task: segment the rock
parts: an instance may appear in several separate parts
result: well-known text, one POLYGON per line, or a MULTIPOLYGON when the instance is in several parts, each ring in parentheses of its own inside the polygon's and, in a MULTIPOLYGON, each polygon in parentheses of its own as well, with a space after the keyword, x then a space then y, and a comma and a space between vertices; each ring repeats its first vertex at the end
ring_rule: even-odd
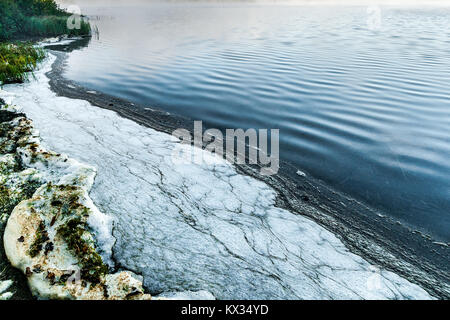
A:
MULTIPOLYGON (((12 111, 0 110, 1 125, 0 148, 0 164, 1 196, 2 220, 8 219, 3 238, 6 255, 13 266, 21 270, 27 277, 33 295, 43 298, 54 299, 107 300, 126 299, 151 299, 150 295, 144 293, 141 282, 133 273, 124 271, 113 274, 109 273, 109 253, 114 240, 109 233, 110 219, 96 208, 89 195, 96 173, 95 169, 62 155, 44 149, 40 144, 38 133, 33 129, 32 122, 23 115, 12 111)), ((7 287, 2 281, 0 288, 7 287)), ((1 293, 1 299, 5 298, 5 294, 1 293)))

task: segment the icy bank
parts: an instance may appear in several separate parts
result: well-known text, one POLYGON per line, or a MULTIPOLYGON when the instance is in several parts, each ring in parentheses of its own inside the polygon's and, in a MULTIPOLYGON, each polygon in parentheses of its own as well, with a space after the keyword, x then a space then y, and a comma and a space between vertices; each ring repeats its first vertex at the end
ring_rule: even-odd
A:
MULTIPOLYGON (((43 298, 74 299, 151 299, 143 293, 142 283, 130 272, 122 272, 110 274, 105 262, 109 262, 113 240, 110 234, 111 226, 110 219, 96 208, 88 194, 92 186, 96 172, 94 168, 80 163, 62 154, 58 154, 47 150, 41 146, 39 137, 31 121, 0 101, 0 195, 1 223, 7 222, 3 237, 3 242, 6 255, 11 264, 26 275, 31 290, 34 295, 43 298), (94 240, 94 234, 99 241, 94 240), (98 253, 103 253, 103 259, 98 253)), ((0 299, 11 298, 11 293, 5 292, 12 285, 12 281, 0 282, 0 299)))
MULTIPOLYGON (((212 165, 178 164, 172 163, 172 150, 179 145, 177 140, 169 135, 139 125, 112 112, 94 107, 85 101, 58 97, 50 90, 46 74, 55 58, 51 58, 32 82, 22 85, 7 86, 0 96, 10 98, 14 104, 22 106, 25 113, 34 120, 46 145, 96 167, 99 172, 90 195, 100 209, 112 215, 115 221, 113 235, 117 240, 113 248, 114 260, 121 266, 143 275, 145 286, 153 293, 173 291, 210 291, 219 299, 426 299, 431 298, 424 290, 393 273, 379 269, 348 250, 337 237, 309 219, 276 207, 274 190, 258 180, 238 174, 232 165, 222 160, 216 160, 212 165)), ((205 153, 204 158, 213 157, 205 153)))

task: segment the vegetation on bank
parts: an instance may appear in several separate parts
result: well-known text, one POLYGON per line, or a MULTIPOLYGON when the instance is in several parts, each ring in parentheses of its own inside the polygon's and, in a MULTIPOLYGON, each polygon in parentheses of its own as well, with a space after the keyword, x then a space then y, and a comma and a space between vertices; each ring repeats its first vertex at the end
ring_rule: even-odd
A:
POLYGON ((38 37, 46 37, 63 35, 76 36, 90 35, 90 24, 82 20, 81 20, 79 29, 67 29, 67 21, 68 17, 52 16, 47 16, 45 17, 30 17, 27 21, 23 28, 23 34, 26 35, 38 37))
POLYGON ((37 189, 44 183, 40 181, 39 176, 34 174, 33 171, 29 171, 29 175, 20 174, 26 169, 19 157, 15 156, 22 138, 29 133, 23 126, 14 131, 12 121, 25 115, 14 111, 8 111, 11 107, 7 105, 1 98, 0 101, 0 198, 0 275, 2 272, 5 278, 0 278, 0 280, 9 280, 13 281, 14 285, 13 291, 9 290, 13 295, 13 299, 31 299, 32 297, 22 273, 10 265, 4 249, 3 236, 7 223, 8 218, 15 207, 21 202, 25 200, 30 199, 37 189))
POLYGON ((90 282, 95 285, 101 282, 102 277, 108 274, 108 267, 103 262, 101 257, 90 242, 86 240, 84 236, 88 227, 87 222, 78 217, 70 220, 65 224, 61 225, 57 230, 57 234, 63 238, 66 242, 70 252, 76 256, 79 260, 81 277, 82 279, 90 282))
POLYGON ((73 36, 90 35, 90 24, 79 17, 79 21, 72 21, 68 19, 73 19, 71 14, 59 8, 54 0, 0 0, 0 85, 12 83, 22 83, 28 79, 28 75, 36 66, 41 61, 45 58, 45 53, 43 49, 34 47, 31 43, 7 42, 33 38, 51 37, 64 35, 73 36), (68 28, 68 20, 70 25, 72 25, 76 28, 68 28))
POLYGON ((0 0, 0 41, 12 40, 14 39, 32 37, 55 36, 66 34, 70 36, 89 35, 90 31, 90 27, 89 23, 81 19, 80 24, 80 28, 68 28, 67 22, 71 14, 59 8, 54 0, 0 0))
POLYGON ((46 55, 44 49, 33 46, 31 43, 0 43, 0 85, 11 83, 21 83, 28 79, 29 75, 29 72, 33 71, 37 64, 44 59, 46 55))

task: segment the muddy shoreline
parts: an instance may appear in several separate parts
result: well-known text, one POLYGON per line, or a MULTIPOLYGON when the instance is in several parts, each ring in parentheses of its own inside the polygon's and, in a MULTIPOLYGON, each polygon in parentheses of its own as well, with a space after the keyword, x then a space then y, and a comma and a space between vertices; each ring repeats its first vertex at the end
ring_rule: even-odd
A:
MULTIPOLYGON (((254 177, 267 183, 278 192, 277 206, 310 218, 338 236, 352 252, 361 256, 376 267, 381 267, 396 273, 414 283, 418 284, 435 297, 445 299, 450 298, 450 266, 449 262, 450 248, 433 241, 430 237, 397 222, 353 199, 332 190, 321 182, 310 177, 300 177, 295 174, 296 169, 288 163, 281 161, 279 174, 272 177, 265 177, 260 175, 257 167, 235 165, 238 172, 254 177)), ((52 52, 57 58, 48 75, 51 89, 59 95, 71 98, 85 100, 98 107, 114 111, 121 116, 153 129, 171 134, 177 128, 193 129, 193 120, 172 115, 160 110, 147 108, 96 91, 92 91, 64 78, 63 73, 67 57, 67 52, 84 46, 86 39, 69 46, 51 46, 52 52)))

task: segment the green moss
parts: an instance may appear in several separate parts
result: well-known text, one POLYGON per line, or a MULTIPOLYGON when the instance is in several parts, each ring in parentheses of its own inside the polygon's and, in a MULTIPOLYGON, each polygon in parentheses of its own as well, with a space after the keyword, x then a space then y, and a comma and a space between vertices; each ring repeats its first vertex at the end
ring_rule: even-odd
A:
POLYGON ((35 191, 41 185, 41 181, 30 179, 16 186, 17 191, 13 191, 4 185, 0 185, 0 217, 9 216, 14 208, 22 201, 31 198, 35 191))
POLYGON ((33 71, 37 64, 46 57, 45 51, 41 48, 36 48, 30 43, 20 43, 10 44, 0 43, 0 84, 15 83, 21 83, 27 80, 31 71, 33 71))
MULTIPOLYGON (((32 299, 31 291, 29 291, 27 283, 25 277, 22 272, 12 267, 9 262, 4 251, 3 236, 0 236, 0 270, 8 279, 13 280, 14 284, 14 294, 13 299, 32 299)), ((8 189, 0 187, 0 217, 1 218, 4 213, 6 215, 2 217, 8 216, 19 201, 19 199, 13 199, 9 197, 9 192, 4 193, 8 189)), ((6 226, 5 220, 1 219, 0 218, 0 235, 3 235, 5 226, 6 226)))
MULTIPOLYGON (((30 200, 27 204, 32 212, 39 209, 40 214, 44 214, 47 218, 52 219, 49 225, 51 227, 58 222, 56 231, 59 238, 66 242, 68 249, 78 260, 83 283, 90 283, 94 285, 102 283, 102 279, 108 272, 108 267, 103 262, 102 258, 96 251, 94 242, 88 232, 88 227, 86 220, 91 210, 79 201, 84 193, 82 188, 72 185, 55 185, 48 183, 42 190, 39 204, 30 200), (42 195, 47 201, 43 202, 42 195)), ((12 112, 0 110, 0 149, 6 140, 5 148, 0 153, 11 154, 13 157, 5 157, 0 164, 0 177, 2 181, 0 188, 0 213, 9 215, 14 208, 20 201, 31 198, 35 192, 43 183, 32 173, 26 175, 20 173, 24 168, 20 158, 14 153, 18 146, 26 148, 39 159, 53 156, 49 153, 38 154, 38 145, 27 142, 26 138, 30 133, 30 125, 23 121, 17 126, 13 126, 8 122, 22 115, 12 112), (13 183, 14 187, 7 187, 7 183, 13 183)), ((50 242, 45 223, 41 221, 37 229, 33 241, 27 253, 32 257, 36 257, 44 251, 46 254, 52 251, 54 244, 50 242)), ((65 284, 70 275, 64 275, 56 279, 52 275, 49 279, 55 283, 65 284)))
POLYGON ((11 197, 9 189, 2 185, 0 185, 0 217, 2 217, 5 215, 9 215, 16 205, 16 201, 14 201, 11 197))
POLYGON ((41 221, 38 228, 36 232, 35 240, 34 241, 30 247, 28 253, 31 257, 35 257, 42 251, 44 243, 49 240, 48 234, 45 228, 45 225, 43 221, 41 221))
POLYGON ((13 159, 15 160, 11 161, 4 161, 0 161, 0 177, 5 177, 9 175, 14 172, 18 172, 21 168, 20 164, 14 157, 13 159))
POLYGON ((17 157, 13 157, 14 161, 10 161, 0 162, 0 217, 5 217, 9 216, 13 209, 22 201, 31 198, 35 192, 43 183, 31 173, 29 176, 22 176, 18 175, 23 169, 22 165, 17 157))
MULTIPOLYGON (((71 215, 77 212, 78 209, 86 208, 79 202, 80 190, 77 189, 77 187, 65 185, 60 185, 53 189, 54 193, 53 194, 50 202, 51 208, 52 213, 56 212, 53 217, 50 224, 52 227, 61 215, 62 217, 71 215)), ((49 188, 47 185, 47 192, 49 192, 49 188)), ((50 191, 52 190, 50 187, 50 191)))
POLYGON ((102 259, 96 251, 91 243, 83 238, 83 236, 87 228, 86 222, 82 221, 81 218, 74 218, 58 228, 57 233, 59 235, 64 239, 67 244, 69 249, 80 261, 81 273, 81 278, 94 284, 100 283, 102 277, 108 273, 108 267, 104 264, 102 259))
MULTIPOLYGON (((81 192, 78 187, 67 185, 58 185, 55 190, 50 203, 52 207, 58 210, 59 214, 62 214, 63 216, 67 216, 71 214, 78 209, 87 210, 87 208, 82 205, 79 201, 80 196, 81 192)), ((47 192, 52 191, 52 187, 50 183, 46 188, 47 192)))
POLYGON ((22 113, 19 113, 7 110, 0 110, 0 123, 12 121, 14 119, 18 117, 23 117, 26 115, 22 113))
POLYGON ((22 191, 21 193, 21 197, 24 199, 29 199, 33 196, 36 191, 42 184, 43 183, 39 180, 31 180, 33 179, 26 181, 21 187, 22 191))
POLYGON ((35 190, 35 186, 30 186, 30 191, 26 193, 18 192, 11 192, 6 186, 0 185, 0 219, 4 220, 4 218, 9 216, 15 207, 22 201, 29 198, 29 194, 33 194, 35 190))
POLYGON ((18 113, 6 110, 0 110, 0 154, 15 153, 17 148, 20 145, 19 140, 25 136, 30 134, 30 127, 22 123, 18 126, 12 126, 10 121, 21 117, 25 117, 25 115, 21 113, 18 113))

